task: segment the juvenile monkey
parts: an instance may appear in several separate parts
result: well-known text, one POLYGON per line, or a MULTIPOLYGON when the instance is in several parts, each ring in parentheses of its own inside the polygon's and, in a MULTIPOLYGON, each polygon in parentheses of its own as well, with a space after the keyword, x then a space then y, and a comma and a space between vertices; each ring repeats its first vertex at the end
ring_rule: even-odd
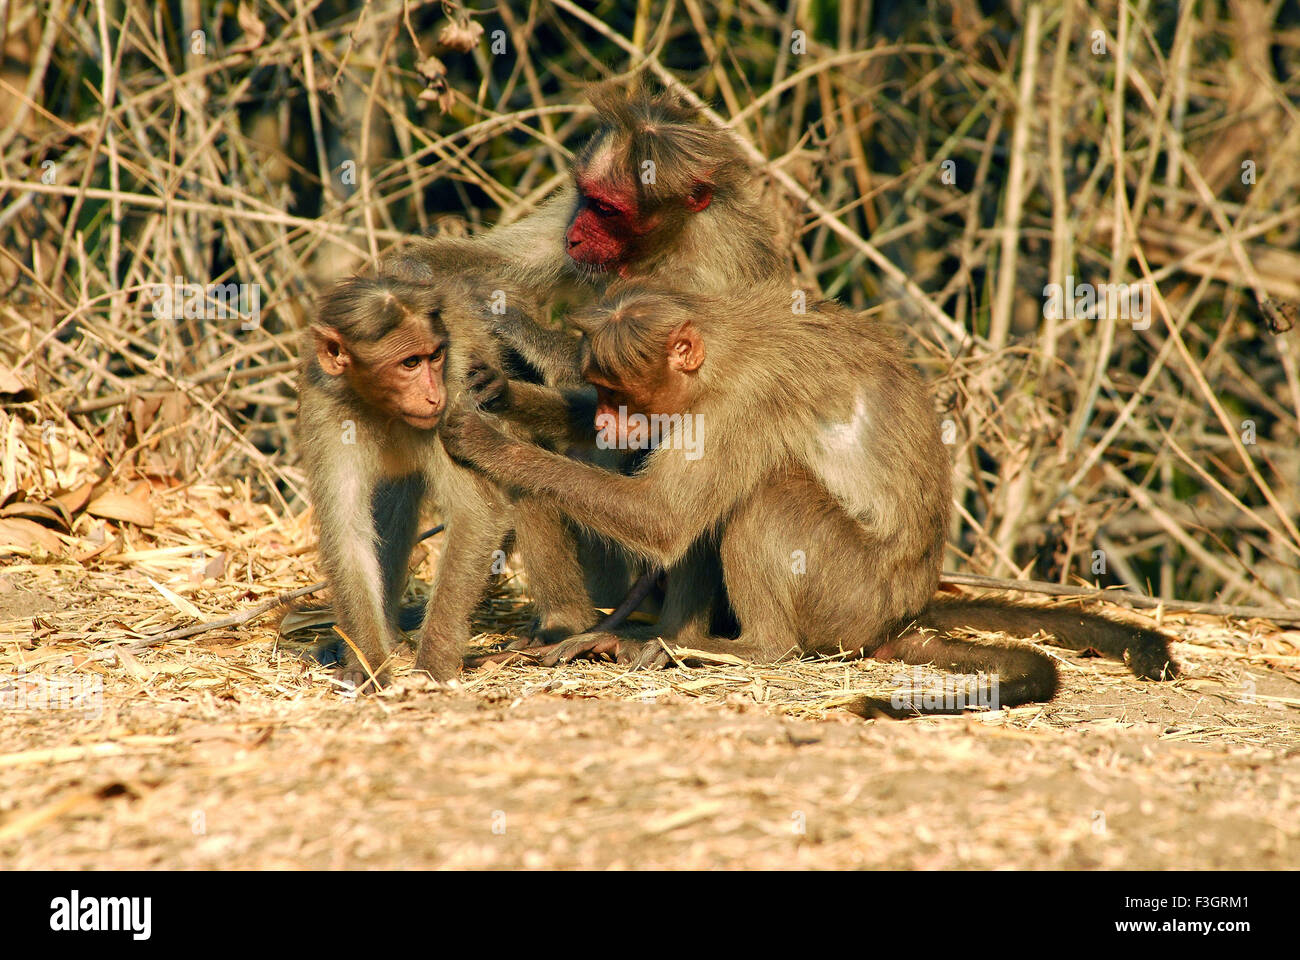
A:
POLYGON ((425 618, 415 664, 442 681, 456 675, 468 636, 468 620, 484 589, 494 552, 513 524, 510 502, 491 481, 449 460, 438 437, 438 427, 457 394, 471 387, 478 401, 489 407, 503 394, 505 383, 493 366, 495 346, 486 331, 481 298, 468 287, 450 280, 413 286, 387 277, 356 277, 337 285, 322 301, 319 318, 305 336, 300 360, 298 434, 315 514, 321 565, 331 585, 338 624, 350 643, 343 657, 343 679, 360 690, 383 682, 385 660, 400 635, 397 619, 422 505, 430 497, 442 508, 447 526, 444 550, 425 618))
MULTIPOLYGON (((787 288, 770 286, 739 297, 695 297, 634 287, 576 320, 584 332, 583 375, 595 388, 595 403, 548 409, 553 426, 588 416, 606 444, 651 448, 639 473, 618 477, 511 438, 474 410, 454 413, 443 426, 447 450, 500 484, 552 503, 578 523, 667 568, 703 544, 717 544, 726 591, 741 627, 738 639, 700 633, 698 618, 675 636, 661 627, 654 632, 690 647, 771 662, 792 653, 855 654, 996 675, 998 700, 1004 706, 1051 699, 1057 688, 1056 670, 1047 655, 1031 646, 965 642, 949 631, 965 625, 1032 636, 1040 627, 1073 649, 1091 649, 1128 662, 1135 674, 1156 680, 1176 675, 1165 635, 1074 610, 1025 608, 993 601, 936 601, 950 502, 950 469, 926 387, 884 328, 830 302, 815 304, 803 315, 791 313, 787 288)), ((662 648, 642 631, 577 636, 559 645, 551 660, 594 651, 645 664, 663 662, 662 648)), ((893 713, 888 702, 863 701, 858 710, 893 713)))

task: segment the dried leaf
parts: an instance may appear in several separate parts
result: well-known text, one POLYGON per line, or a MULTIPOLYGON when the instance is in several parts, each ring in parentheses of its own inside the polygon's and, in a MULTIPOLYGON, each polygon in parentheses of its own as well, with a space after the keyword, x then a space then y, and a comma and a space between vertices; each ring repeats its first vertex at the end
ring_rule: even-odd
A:
POLYGON ((207 562, 202 571, 202 575, 203 579, 217 579, 223 576, 227 567, 228 558, 227 554, 223 551, 207 562))
POLYGON ((304 631, 319 632, 320 628, 338 622, 331 608, 324 609, 306 609, 290 610, 282 619, 279 626, 280 635, 288 639, 292 634, 304 631))
POLYGON ((22 501, 0 508, 0 517, 21 517, 37 522, 44 522, 53 524, 66 533, 70 529, 67 516, 48 504, 29 501, 22 501))
POLYGON ((253 5, 241 0, 237 10, 237 20, 244 33, 244 37, 230 48, 230 53, 242 53, 251 51, 258 48, 264 43, 267 31, 265 24, 259 19, 253 5))
POLYGON ((449 112, 454 104, 454 94, 449 90, 444 90, 440 92, 430 89, 426 89, 419 94, 417 99, 424 102, 434 102, 438 107, 441 114, 445 114, 449 112))
POLYGON ((94 481, 89 481, 71 490, 55 494, 53 499, 62 505, 70 515, 74 515, 85 507, 89 501, 95 485, 94 481))
POLYGON ((0 365, 0 394, 16 395, 31 391, 29 387, 17 376, 16 372, 5 366, 0 365))
POLYGON ((468 20, 453 20, 442 28, 439 34, 439 43, 451 49, 461 52, 469 52, 477 45, 483 34, 484 30, 482 26, 476 22, 468 20))
POLYGON ((671 646, 671 652, 676 659, 687 659, 698 660, 705 663, 738 666, 744 666, 747 662, 742 658, 730 654, 698 650, 686 647, 671 646))
POLYGON ((162 426, 168 427, 186 423, 190 418, 193 405, 188 397, 182 391, 170 391, 162 397, 156 417, 162 426))
POLYGON ((150 427, 153 423, 157 412, 162 403, 162 396, 150 395, 132 397, 127 406, 134 426, 136 437, 142 439, 146 436, 150 427))
POLYGON ((120 550, 122 543, 122 538, 119 536, 104 542, 88 550, 75 555, 74 559, 79 563, 83 564, 105 553, 111 548, 120 550))
POLYGON ((200 621, 204 620, 202 613, 188 600, 150 578, 146 577, 147 581, 170 603, 178 610, 185 615, 200 621))
POLYGON ((39 548, 51 554, 63 553, 63 543, 53 531, 33 521, 21 518, 0 518, 0 547, 8 546, 24 550, 39 548))
POLYGON ((155 521, 154 513, 147 499, 147 489, 144 497, 112 492, 103 494, 93 500, 86 508, 86 512, 95 517, 129 523, 142 527, 151 527, 155 521))
POLYGON ((428 81, 438 81, 445 77, 447 70, 445 65, 438 57, 430 56, 419 61, 416 65, 416 71, 428 81))

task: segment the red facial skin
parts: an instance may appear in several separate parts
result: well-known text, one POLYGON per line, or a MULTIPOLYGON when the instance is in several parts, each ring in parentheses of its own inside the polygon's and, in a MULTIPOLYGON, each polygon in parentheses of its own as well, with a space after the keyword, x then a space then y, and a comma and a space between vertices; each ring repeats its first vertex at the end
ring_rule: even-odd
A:
POLYGON ((578 184, 580 192, 579 206, 566 232, 566 252, 575 263, 607 269, 619 267, 629 259, 630 249, 636 238, 648 232, 653 225, 643 221, 638 212, 635 197, 619 194, 606 186, 589 180, 579 179, 578 184))
POLYGON ((693 326, 687 324, 672 333, 668 339, 665 360, 644 373, 634 382, 621 382, 589 366, 584 372, 584 378, 596 388, 598 397, 594 424, 598 432, 603 432, 622 449, 629 446, 627 417, 619 418, 619 407, 626 407, 627 416, 637 413, 647 415, 685 413, 690 409, 697 382, 696 375, 706 356, 703 340, 693 326))
POLYGON ((349 344, 341 334, 330 328, 315 328, 318 360, 322 369, 331 376, 345 376, 349 384, 368 407, 390 417, 400 419, 415 429, 432 430, 438 426, 445 406, 444 367, 446 355, 446 337, 413 320, 407 323, 375 344, 349 344))
MULTIPOLYGON (((600 269, 613 269, 626 277, 628 266, 637 259, 639 241, 661 224, 662 217, 656 214, 641 214, 635 194, 614 189, 610 185, 579 177, 576 181, 580 192, 579 206, 566 232, 566 252, 575 263, 600 269)), ((697 212, 706 208, 712 200, 712 188, 702 182, 682 203, 690 212, 697 212)))

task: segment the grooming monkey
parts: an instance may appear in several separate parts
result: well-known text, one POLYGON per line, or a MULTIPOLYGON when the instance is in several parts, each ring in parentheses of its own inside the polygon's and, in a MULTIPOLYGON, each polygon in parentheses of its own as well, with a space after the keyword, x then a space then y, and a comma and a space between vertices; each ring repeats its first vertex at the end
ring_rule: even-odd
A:
MULTIPOLYGON (((1052 660, 1032 646, 967 642, 952 637, 953 628, 972 626, 1030 637, 1041 628, 1072 649, 1092 649, 1127 662, 1136 675, 1157 680, 1177 675, 1165 635, 1074 610, 1020 607, 992 600, 936 600, 950 506, 950 469, 926 386, 882 327, 828 301, 792 314, 787 288, 773 284, 747 295, 707 298, 632 286, 575 321, 584 332, 582 374, 597 390, 594 403, 571 393, 569 410, 535 405, 518 410, 512 391, 504 393, 503 418, 549 419, 554 430, 589 418, 605 442, 640 448, 655 428, 661 432, 638 473, 618 476, 509 437, 468 406, 453 413, 443 425, 446 450, 505 487, 550 502, 577 523, 668 569, 702 544, 716 543, 727 593, 741 629, 735 640, 700 631, 698 618, 674 635, 659 628, 574 636, 551 652, 550 662, 593 651, 647 666, 665 661, 658 634, 688 647, 772 662, 792 653, 856 654, 997 677, 997 701, 1004 706, 1052 699, 1058 686, 1052 660)), ((887 700, 857 703, 858 712, 899 713, 887 700)))
MULTIPOLYGON (((628 90, 603 85, 588 92, 599 127, 574 160, 570 181, 535 213, 472 238, 423 239, 384 260, 383 272, 418 282, 448 274, 498 277, 541 303, 562 295, 579 303, 594 300, 611 281, 633 277, 659 281, 691 293, 724 293, 789 274, 788 264, 775 245, 780 226, 760 197, 755 175, 728 134, 703 123, 697 112, 667 94, 653 95, 637 85, 628 90)), ((512 322, 502 325, 508 339, 537 370, 556 380, 571 372, 574 337, 548 336, 535 325, 512 322)))

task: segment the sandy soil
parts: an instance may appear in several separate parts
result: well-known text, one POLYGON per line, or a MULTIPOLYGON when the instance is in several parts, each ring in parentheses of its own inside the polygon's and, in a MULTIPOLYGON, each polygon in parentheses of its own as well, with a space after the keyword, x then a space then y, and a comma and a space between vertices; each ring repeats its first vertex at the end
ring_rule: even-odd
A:
POLYGON ((327 671, 286 654, 267 625, 183 641, 130 656, 106 654, 102 633, 139 614, 120 598, 141 596, 127 577, 110 591, 98 579, 34 567, 5 574, 9 589, 0 596, 0 671, 9 678, 0 719, 0 866, 12 868, 654 867, 1097 868, 1294 868, 1300 860, 1300 686, 1295 669, 1297 633, 1191 617, 1169 627, 1187 640, 1176 651, 1189 676, 1169 685, 1136 681, 1118 663, 1061 655, 1063 690, 1052 704, 963 717, 899 722, 862 720, 836 708, 850 692, 889 690, 898 668, 887 664, 720 665, 637 673, 609 664, 495 666, 469 672, 460 690, 434 690, 399 665, 397 687, 355 702, 335 692, 327 671))

